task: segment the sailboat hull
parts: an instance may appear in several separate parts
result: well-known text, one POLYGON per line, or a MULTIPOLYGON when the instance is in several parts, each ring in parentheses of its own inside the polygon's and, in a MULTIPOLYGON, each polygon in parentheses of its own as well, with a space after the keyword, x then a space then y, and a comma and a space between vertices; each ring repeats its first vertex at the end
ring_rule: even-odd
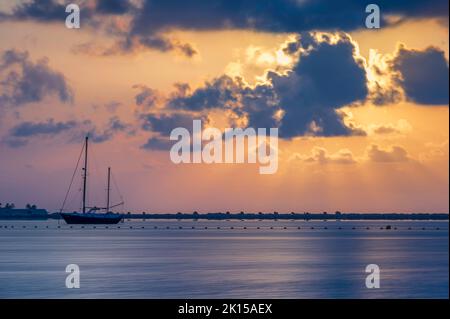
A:
POLYGON ((77 213, 60 213, 61 217, 64 219, 67 224, 117 224, 123 219, 123 215, 111 213, 103 214, 87 213, 83 214, 77 213))

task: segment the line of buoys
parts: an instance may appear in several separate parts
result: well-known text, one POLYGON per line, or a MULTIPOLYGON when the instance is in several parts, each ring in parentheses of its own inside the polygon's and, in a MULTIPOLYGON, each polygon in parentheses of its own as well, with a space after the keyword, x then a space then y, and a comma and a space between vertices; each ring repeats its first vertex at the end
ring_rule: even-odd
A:
MULTIPOLYGON (((231 229, 229 230, 237 229, 241 229, 245 230, 254 228, 258 230, 263 229, 268 229, 273 230, 277 228, 282 230, 291 229, 296 229, 300 230, 303 228, 299 226, 282 226, 278 227, 268 226, 257 226, 251 227, 245 226, 237 228, 233 226, 227 227, 217 226, 212 227, 218 229, 231 229)), ((78 227, 73 225, 61 226, 59 225, 55 227, 58 229, 97 229, 97 226, 92 226, 92 228, 82 225, 78 227)), ((192 229, 197 229, 196 226, 189 227, 177 226, 179 227, 161 226, 153 226, 153 229, 178 229, 182 230, 191 228, 192 229)), ((379 227, 380 230, 400 230, 403 229, 396 226, 387 225, 379 227)), ((439 227, 430 228, 424 227, 415 228, 411 227, 407 227, 406 230, 428 230, 432 229, 437 230, 443 230, 439 227)), ((24 225, 20 226, 16 225, 18 228, 25 229, 39 229, 40 227, 37 225, 28 226, 24 225)), ((0 225, 0 229, 13 229, 16 227, 13 225, 0 225)), ((145 226, 129 226, 128 229, 145 229, 145 226)), ((109 226, 100 226, 99 229, 109 229, 109 226)), ((328 230, 329 228, 327 225, 322 228, 318 228, 319 229, 328 230)), ((46 226, 42 226, 42 228, 49 229, 53 229, 47 225, 46 226)), ((346 229, 340 226, 334 229, 341 230, 346 229)), ((356 231, 359 227, 352 226, 351 229, 356 231)), ((372 228, 368 226, 361 229, 369 230, 372 228)), ((317 229, 313 225, 309 228, 312 230, 317 229)), ((121 229, 121 226, 117 226, 116 229, 121 229)), ((204 226, 204 229, 208 229, 208 226, 204 226)))

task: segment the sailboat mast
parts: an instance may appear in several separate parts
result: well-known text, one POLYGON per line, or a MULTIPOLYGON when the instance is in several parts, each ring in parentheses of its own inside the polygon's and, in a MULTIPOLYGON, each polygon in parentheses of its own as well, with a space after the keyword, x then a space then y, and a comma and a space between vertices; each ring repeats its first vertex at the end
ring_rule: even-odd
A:
POLYGON ((84 166, 83 171, 84 169, 83 180, 83 205, 82 212, 85 213, 86 211, 86 197, 87 179, 87 172, 88 166, 87 168, 88 162, 88 136, 86 136, 85 141, 85 151, 84 166))
POLYGON ((108 171, 107 188, 107 198, 106 209, 106 213, 110 212, 109 211, 110 201, 110 183, 111 169, 112 168, 108 167, 108 171))

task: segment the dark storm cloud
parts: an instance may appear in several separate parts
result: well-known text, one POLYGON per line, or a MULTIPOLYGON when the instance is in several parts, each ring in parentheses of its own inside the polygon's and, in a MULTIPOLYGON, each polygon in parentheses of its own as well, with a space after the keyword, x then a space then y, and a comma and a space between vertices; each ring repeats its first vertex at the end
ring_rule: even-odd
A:
MULTIPOLYGON (((134 22, 133 31, 140 34, 157 32, 163 30, 174 28, 206 30, 235 28, 236 29, 251 29, 274 32, 297 32, 317 29, 328 30, 334 29, 345 30, 352 30, 364 27, 366 2, 358 0, 331 1, 327 0, 302 1, 286 0, 208 0, 143 0, 142 7, 128 0, 97 0, 95 7, 86 5, 90 2, 83 0, 73 2, 79 4, 84 14, 132 14, 134 22)), ((384 15, 391 14, 415 18, 444 18, 448 16, 448 1, 444 0, 429 1, 425 0, 394 1, 388 0, 380 0, 376 2, 384 15)), ((28 18, 43 21, 54 21, 65 17, 65 4, 55 0, 34 0, 17 5, 14 9, 11 18, 28 18)))
POLYGON ((449 67, 443 51, 437 48, 430 47, 423 51, 411 50, 401 47, 392 62, 392 69, 399 72, 400 76, 396 78, 396 82, 403 88, 407 99, 419 104, 442 105, 448 105, 449 101, 449 67))
MULTIPOLYGON (((203 30, 226 29, 250 29, 273 32, 297 32, 315 30, 341 30, 348 31, 363 28, 366 15, 365 8, 368 3, 360 0, 330 1, 321 0, 309 1, 277 0, 236 0, 232 1, 224 0, 193 0, 189 1, 179 0, 146 0, 141 10, 137 11, 134 21, 132 33, 137 34, 163 31, 174 28, 203 30)), ((447 18, 448 6, 448 0, 427 1, 425 0, 397 1, 381 0, 376 2, 381 9, 383 18, 386 14, 392 14, 415 18, 430 17, 447 18)), ((385 20, 384 25, 388 24, 385 20)))
MULTIPOLYGON (((294 33, 317 30, 328 31, 349 31, 364 28, 366 15, 365 8, 368 3, 358 0, 331 1, 327 0, 302 1, 288 0, 189 0, 143 0, 141 4, 123 0, 97 0, 96 6, 87 6, 87 1, 80 0, 75 2, 81 6, 83 22, 96 28, 102 24, 102 15, 128 15, 131 19, 131 28, 126 31, 111 31, 109 34, 121 38, 114 50, 108 50, 109 54, 129 52, 135 49, 136 44, 164 52, 176 50, 190 58, 198 52, 191 45, 167 39, 160 34, 174 29, 205 30, 242 29, 271 32, 294 33)), ((390 23, 384 19, 389 15, 397 15, 404 19, 413 18, 437 18, 448 21, 448 0, 427 1, 423 0, 397 1, 381 0, 377 1, 382 13, 382 25, 386 27, 390 23)), ((65 6, 54 0, 35 0, 17 6, 10 15, 4 13, 2 19, 30 19, 43 22, 65 21, 65 6)))
POLYGON ((268 77, 272 80, 273 88, 280 100, 279 105, 285 112, 280 128, 280 136, 288 138, 311 133, 323 136, 342 136, 362 133, 349 128, 344 124, 342 115, 338 113, 337 109, 352 103, 365 100, 368 93, 366 75, 363 62, 355 59, 354 54, 355 48, 347 36, 341 35, 340 41, 332 44, 325 41, 314 44, 313 49, 300 58, 299 62, 287 76, 270 73, 268 77))
POLYGON ((206 82, 204 86, 196 90, 190 95, 186 95, 184 91, 179 94, 175 94, 168 103, 168 106, 175 109, 186 109, 194 111, 213 108, 230 108, 237 103, 242 93, 243 87, 242 83, 236 81, 228 76, 222 76, 210 82, 206 82))
POLYGON ((96 10, 98 13, 113 14, 124 14, 130 11, 133 7, 128 0, 98 0, 96 6, 96 10))
POLYGON ((190 94, 187 93, 191 90, 186 85, 178 84, 178 91, 174 93, 167 103, 168 107, 174 109, 182 109, 192 111, 200 111, 215 108, 233 110, 236 114, 241 115, 249 114, 249 126, 262 127, 276 127, 276 121, 273 114, 280 109, 277 105, 277 101, 276 92, 268 85, 258 85, 253 88, 247 87, 240 78, 232 78, 226 74, 209 82, 206 82, 204 86, 197 89, 190 94))
POLYGON ((29 55, 27 51, 6 50, 0 56, 0 105, 6 105, 19 106, 27 103, 38 102, 42 101, 47 95, 55 95, 59 98, 61 102, 71 102, 73 98, 72 92, 63 74, 53 70, 48 65, 48 59, 44 58, 34 63, 29 59, 29 55))
POLYGON ((355 103, 364 101, 368 96, 367 81, 363 61, 354 58, 355 48, 347 35, 341 34, 338 41, 332 44, 326 37, 319 42, 310 37, 309 49, 300 58, 298 63, 286 74, 280 74, 269 71, 268 78, 273 85, 258 85, 253 88, 246 86, 239 78, 233 79, 227 76, 220 77, 204 85, 191 93, 174 94, 167 104, 168 108, 195 111, 215 108, 232 110, 239 115, 247 115, 249 127, 280 127, 280 137, 289 138, 305 135, 330 136, 337 136, 360 135, 365 133, 345 125, 343 115, 338 111, 341 107, 355 103), (281 109, 285 115, 280 119, 275 116, 281 109))

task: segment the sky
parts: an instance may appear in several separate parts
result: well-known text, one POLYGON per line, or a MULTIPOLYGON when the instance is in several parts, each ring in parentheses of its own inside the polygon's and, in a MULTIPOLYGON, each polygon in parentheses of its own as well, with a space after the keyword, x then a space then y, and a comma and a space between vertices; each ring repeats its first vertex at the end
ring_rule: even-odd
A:
MULTIPOLYGON (((79 5, 81 28, 69 29, 65 26, 67 1, 50 0, 32 1, 1 1, 0 9, 0 203, 14 202, 19 208, 29 203, 55 211, 60 209, 80 153, 84 136, 89 135, 91 143, 88 201, 91 205, 104 206, 107 167, 111 165, 115 183, 113 201, 124 197, 124 211, 171 212, 259 212, 440 212, 449 212, 449 86, 448 1, 377 1, 381 14, 381 28, 366 29, 365 1, 282 0, 190 1, 168 0, 80 0, 71 2, 79 5), (279 162, 276 174, 260 175, 259 164, 174 164, 169 157, 171 129, 181 126, 191 129, 193 119, 202 119, 204 127, 279 128, 279 162)), ((75 210, 80 208, 81 172, 77 172, 65 209, 75 210)))

